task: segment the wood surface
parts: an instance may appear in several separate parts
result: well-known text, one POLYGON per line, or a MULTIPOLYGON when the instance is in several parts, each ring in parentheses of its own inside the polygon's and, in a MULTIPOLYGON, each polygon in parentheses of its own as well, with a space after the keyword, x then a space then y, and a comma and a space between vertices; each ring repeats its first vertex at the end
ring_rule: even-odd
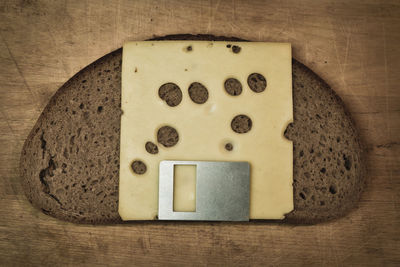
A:
POLYGON ((279 1, 122 1, 81 0, 71 1, 29 0, 13 1, 1 0, 0 5, 0 117, 0 265, 164 265, 290 265, 335 266, 348 265, 365 266, 400 265, 400 24, 400 2, 379 0, 355 1, 313 1, 309 0, 279 1), (284 225, 276 223, 134 223, 107 226, 79 225, 63 222, 43 214, 30 205, 23 193, 18 174, 19 155, 23 142, 49 99, 61 85, 82 68, 105 54, 122 46, 123 42, 176 33, 204 33, 239 37, 256 41, 280 41, 293 43, 293 56, 308 66, 328 82, 346 103, 368 148, 368 186, 357 209, 344 218, 332 222, 311 226, 284 225))

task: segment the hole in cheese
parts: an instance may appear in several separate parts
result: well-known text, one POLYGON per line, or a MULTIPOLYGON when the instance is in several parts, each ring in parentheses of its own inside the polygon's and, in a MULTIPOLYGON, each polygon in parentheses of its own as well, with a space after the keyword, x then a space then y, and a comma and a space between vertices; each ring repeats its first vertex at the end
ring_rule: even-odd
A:
POLYGON ((177 131, 173 127, 169 126, 164 126, 160 128, 157 133, 157 141, 163 145, 165 147, 171 147, 175 145, 176 145, 179 140, 179 135, 177 131))
POLYGON ((228 151, 232 151, 233 150, 233 146, 232 143, 226 143, 225 145, 225 149, 228 151))
POLYGON ((267 83, 266 78, 261 74, 257 73, 253 73, 248 76, 247 82, 251 90, 257 93, 263 92, 266 88, 267 87, 267 83))
POLYGON ((147 143, 146 141, 145 147, 146 151, 151 154, 156 154, 158 153, 158 149, 157 145, 152 142, 148 141, 147 143))
POLYGON ((139 175, 143 174, 147 171, 147 167, 146 167, 145 163, 140 160, 134 160, 131 165, 131 167, 133 171, 135 174, 139 174, 139 175))
POLYGON ((241 82, 234 78, 228 78, 224 83, 224 87, 226 91, 229 95, 236 96, 240 95, 242 92, 242 87, 241 82))
POLYGON ((177 85, 173 83, 167 83, 162 85, 159 89, 158 93, 160 98, 166 102, 168 106, 174 107, 178 105, 179 105, 182 100, 182 92, 178 85, 177 85))
POLYGON ((202 84, 198 82, 193 82, 189 87, 188 92, 191 100, 196 103, 198 104, 202 104, 206 102, 208 99, 209 94, 207 88, 202 84))
POLYGON ((234 117, 231 122, 231 127, 234 132, 239 133, 246 133, 250 131, 252 127, 252 121, 247 115, 241 114, 234 117))

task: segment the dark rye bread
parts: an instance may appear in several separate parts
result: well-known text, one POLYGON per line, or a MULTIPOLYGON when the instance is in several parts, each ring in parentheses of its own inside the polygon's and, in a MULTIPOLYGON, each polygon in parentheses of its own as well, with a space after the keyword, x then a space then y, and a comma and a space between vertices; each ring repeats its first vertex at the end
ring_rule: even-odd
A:
MULTIPOLYGON (((82 70, 62 86, 51 99, 26 140, 21 155, 20 168, 25 193, 30 202, 45 213, 60 219, 80 223, 112 223, 121 221, 118 212, 119 142, 120 129, 121 67, 122 49, 118 49, 94 62, 82 70)), ((289 125, 284 135, 294 143, 294 211, 287 215, 285 221, 295 223, 315 223, 341 217, 357 205, 365 180, 365 166, 362 158, 363 149, 354 124, 340 99, 323 80, 305 66, 293 59, 293 87, 294 123, 289 125)), ((211 40, 242 41, 236 38, 217 37, 209 35, 175 35, 159 38, 155 40, 211 40)))

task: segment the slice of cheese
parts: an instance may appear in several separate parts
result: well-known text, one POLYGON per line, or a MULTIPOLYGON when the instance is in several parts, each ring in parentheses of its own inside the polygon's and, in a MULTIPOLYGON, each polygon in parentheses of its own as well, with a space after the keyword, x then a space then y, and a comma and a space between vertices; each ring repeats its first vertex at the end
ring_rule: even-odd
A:
MULTIPOLYGON (((245 43, 188 41, 161 41, 157 42, 129 42, 123 46, 122 79, 122 103, 120 160, 119 213, 123 220, 151 220, 157 218, 158 210, 158 171, 160 160, 248 161, 251 167, 250 182, 250 219, 281 219, 293 209, 293 198, 292 175, 293 167, 292 142, 284 138, 283 133, 289 123, 293 121, 292 102, 291 50, 290 44, 253 42, 245 43), (158 90, 164 83, 174 83, 179 86, 183 94, 181 103, 173 108, 159 97, 158 90), (166 125, 175 128, 179 135, 179 141, 175 146, 165 147, 157 142, 157 132, 159 128, 166 125), (200 82, 208 89, 208 100, 203 104, 194 103, 189 96, 188 89, 192 82, 200 82), (233 131, 231 127, 232 118, 243 113, 252 119, 252 127, 249 132, 240 134, 233 131), (251 73, 261 73, 267 80, 266 90, 260 93, 253 92, 248 86, 247 79, 251 73), (241 94, 236 96, 229 95, 224 88, 224 81, 229 78, 235 78, 241 82, 243 89, 241 94), (147 171, 140 175, 134 173, 131 168, 133 160, 140 160, 147 166, 147 171), (146 153, 145 145, 148 140, 158 145, 159 152, 155 154, 146 153), (225 149, 225 143, 231 143, 234 148, 230 151, 225 149)), ((179 204, 180 209, 192 209, 193 201, 189 201, 186 207, 184 202, 179 204)), ((193 192, 189 190, 181 199, 192 199, 193 192)), ((179 190, 180 194, 184 194, 185 190, 179 190)))

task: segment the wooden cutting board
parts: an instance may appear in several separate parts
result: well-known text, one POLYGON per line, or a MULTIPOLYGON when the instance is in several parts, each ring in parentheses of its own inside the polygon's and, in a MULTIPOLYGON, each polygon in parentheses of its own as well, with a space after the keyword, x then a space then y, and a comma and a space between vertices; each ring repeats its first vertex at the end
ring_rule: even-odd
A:
POLYGON ((29 0, 10 1, 0 2, 0 90, 1 94, 0 103, 0 265, 76 265, 311 265, 400 265, 400 83, 400 1, 314 1, 310 0, 276 1, 124 1, 75 0, 71 1, 29 0), (307 65, 329 83, 344 101, 352 114, 368 147, 369 183, 359 208, 344 218, 328 223, 312 226, 283 225, 276 223, 135 223, 105 226, 77 225, 59 221, 43 214, 31 206, 23 195, 18 173, 19 155, 23 142, 40 113, 57 88, 83 67, 109 52, 120 47, 126 40, 143 40, 151 37, 176 33, 208 33, 217 35, 234 36, 256 41, 280 41, 292 43, 294 57, 307 65))

